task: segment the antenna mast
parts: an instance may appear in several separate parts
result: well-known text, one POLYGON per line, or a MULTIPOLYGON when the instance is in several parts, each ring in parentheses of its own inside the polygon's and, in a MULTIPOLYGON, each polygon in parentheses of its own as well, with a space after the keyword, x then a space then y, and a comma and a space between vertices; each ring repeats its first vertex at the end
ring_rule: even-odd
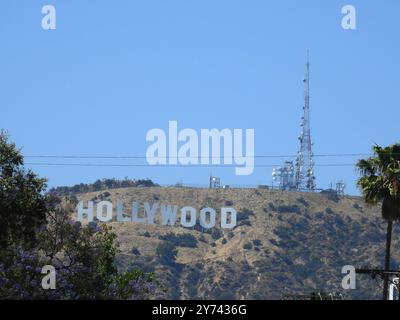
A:
POLYGON ((309 86, 310 78, 310 71, 309 54, 307 50, 307 59, 304 83, 304 104, 303 108, 304 112, 301 125, 302 129, 299 137, 300 145, 300 149, 296 161, 296 188, 299 190, 312 191, 316 188, 315 184, 314 167, 312 148, 313 144, 311 140, 310 125, 310 84, 309 86))

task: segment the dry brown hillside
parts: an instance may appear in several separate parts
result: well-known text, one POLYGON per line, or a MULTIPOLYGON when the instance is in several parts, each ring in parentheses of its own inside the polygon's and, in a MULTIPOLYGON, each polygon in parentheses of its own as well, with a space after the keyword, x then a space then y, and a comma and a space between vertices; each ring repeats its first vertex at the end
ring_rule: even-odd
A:
MULTIPOLYGON (((365 276, 358 276, 357 289, 349 293, 341 288, 341 269, 343 265, 366 266, 381 266, 384 252, 385 226, 380 216, 380 209, 366 206, 361 198, 348 196, 338 197, 331 194, 287 192, 262 189, 205 189, 151 187, 113 189, 77 195, 78 200, 98 202, 102 200, 112 201, 115 207, 116 200, 121 200, 128 206, 127 213, 133 200, 140 203, 157 201, 164 204, 195 207, 198 211, 205 207, 211 207, 219 211, 221 207, 234 207, 238 212, 238 224, 233 230, 223 230, 218 225, 207 233, 198 225, 190 229, 182 227, 177 223, 176 227, 126 222, 110 222, 118 237, 122 251, 118 257, 120 268, 139 267, 148 271, 154 271, 168 291, 168 298, 191 299, 195 298, 224 299, 278 299, 293 294, 309 294, 313 292, 341 292, 345 298, 378 298, 380 290, 376 282, 365 276), (170 255, 171 247, 177 250, 176 258, 170 255)), ((395 236, 393 261, 399 261, 399 243, 395 236)))

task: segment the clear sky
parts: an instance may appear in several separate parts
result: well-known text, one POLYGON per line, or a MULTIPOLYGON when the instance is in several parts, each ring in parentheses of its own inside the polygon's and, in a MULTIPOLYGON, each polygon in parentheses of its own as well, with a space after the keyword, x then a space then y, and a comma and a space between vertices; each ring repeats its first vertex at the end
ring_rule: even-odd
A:
MULTIPOLYGON (((369 153, 373 143, 384 145, 399 141, 400 85, 400 4, 398 0, 327 1, 315 0, 244 1, 232 0, 157 0, 101 0, 97 1, 55 0, 1 0, 0 5, 0 128, 6 128, 25 155, 71 155, 146 156, 146 132, 153 128, 168 129, 168 120, 177 120, 180 129, 225 128, 253 128, 255 132, 255 155, 291 155, 297 153, 303 100, 303 81, 306 50, 310 49, 311 71, 311 125, 315 154, 369 153), (344 30, 341 26, 341 7, 347 4, 354 5, 357 11, 357 30, 344 30), (44 31, 41 26, 42 5, 54 4, 57 15, 57 29, 44 31)), ((172 184, 182 179, 184 183, 207 184, 211 168, 195 167, 105 167, 47 166, 31 165, 34 170, 48 179, 51 186, 90 182, 103 177, 150 178, 162 184, 172 184)), ((317 157, 315 171, 318 187, 327 188, 330 182, 345 180, 348 193, 357 193, 354 183, 357 176, 354 166, 324 167, 320 164, 353 164, 358 157, 317 157)), ((257 167, 251 176, 235 176, 233 168, 213 168, 213 174, 221 177, 223 184, 271 184, 271 168, 257 167)), ((48 159, 26 158, 26 162, 131 164, 146 162, 139 159, 48 159)), ((280 164, 285 158, 256 158, 256 164, 280 164)))

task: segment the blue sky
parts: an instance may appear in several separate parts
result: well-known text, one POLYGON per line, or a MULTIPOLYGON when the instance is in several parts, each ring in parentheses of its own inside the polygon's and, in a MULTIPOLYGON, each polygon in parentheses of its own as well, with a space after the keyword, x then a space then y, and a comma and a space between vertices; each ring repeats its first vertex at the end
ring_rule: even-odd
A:
MULTIPOLYGON (((219 0, 186 1, 182 0, 136 1, 132 0, 66 1, 7 0, 0 3, 0 34, 1 38, 0 69, 0 128, 6 128, 25 155, 71 155, 144 156, 148 145, 145 140, 146 132, 153 128, 168 129, 168 120, 177 120, 180 129, 225 128, 255 128, 255 154, 260 155, 291 155, 297 153, 303 100, 303 79, 306 50, 310 49, 311 69, 311 124, 315 154, 368 153, 374 143, 385 145, 399 141, 400 58, 400 4, 399 0, 327 1, 313 0, 253 1, 219 0), (41 27, 41 7, 47 4, 55 5, 57 12, 57 30, 44 31, 41 27), (357 30, 344 30, 341 26, 341 7, 347 4, 354 5, 357 11, 357 30)), ((33 165, 32 169, 49 179, 49 186, 68 185, 109 177, 150 178, 162 184, 172 184, 180 180, 186 183, 207 184, 211 168, 195 167, 55 167, 33 165)), ((353 166, 323 167, 318 165, 330 163, 354 163, 358 157, 325 157, 315 159, 318 187, 327 188, 330 182, 345 180, 348 193, 356 194, 355 181, 357 174, 353 166)), ((251 176, 235 176, 233 168, 213 168, 212 173, 221 177, 223 184, 271 184, 271 168, 258 167, 251 176)), ((140 160, 126 160, 76 159, 73 163, 145 163, 140 160)), ((283 163, 283 159, 256 159, 256 165, 283 163)), ((38 159, 27 158, 26 162, 68 162, 64 159, 38 159)))

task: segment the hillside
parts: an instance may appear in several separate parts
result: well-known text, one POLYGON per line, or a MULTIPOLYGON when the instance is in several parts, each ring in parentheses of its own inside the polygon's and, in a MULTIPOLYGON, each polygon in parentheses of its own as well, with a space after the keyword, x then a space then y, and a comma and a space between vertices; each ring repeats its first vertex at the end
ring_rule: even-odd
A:
MULTIPOLYGON (((277 299, 294 294, 309 294, 313 292, 341 292, 345 298, 364 299, 380 298, 381 290, 376 281, 362 275, 357 277, 357 290, 346 291, 341 288, 341 268, 345 265, 381 267, 383 262, 386 226, 380 216, 380 209, 366 206, 361 198, 347 196, 339 197, 325 194, 289 192, 261 189, 201 189, 150 187, 146 188, 124 188, 78 194, 77 199, 87 201, 109 200, 115 203, 118 199, 128 204, 134 201, 141 203, 158 201, 165 204, 196 207, 198 211, 204 207, 212 207, 218 211, 225 206, 234 207, 238 212, 238 225, 232 230, 223 230, 218 226, 211 232, 204 232, 198 225, 190 229, 181 227, 178 223, 175 227, 134 223, 110 222, 118 237, 122 251, 118 258, 119 268, 131 268, 137 266, 147 271, 154 271, 168 290, 168 298, 187 299, 277 299), (177 250, 176 258, 168 255, 168 249, 174 246, 177 250)), ((399 261, 400 246, 397 226, 394 231, 393 261, 399 261)))

